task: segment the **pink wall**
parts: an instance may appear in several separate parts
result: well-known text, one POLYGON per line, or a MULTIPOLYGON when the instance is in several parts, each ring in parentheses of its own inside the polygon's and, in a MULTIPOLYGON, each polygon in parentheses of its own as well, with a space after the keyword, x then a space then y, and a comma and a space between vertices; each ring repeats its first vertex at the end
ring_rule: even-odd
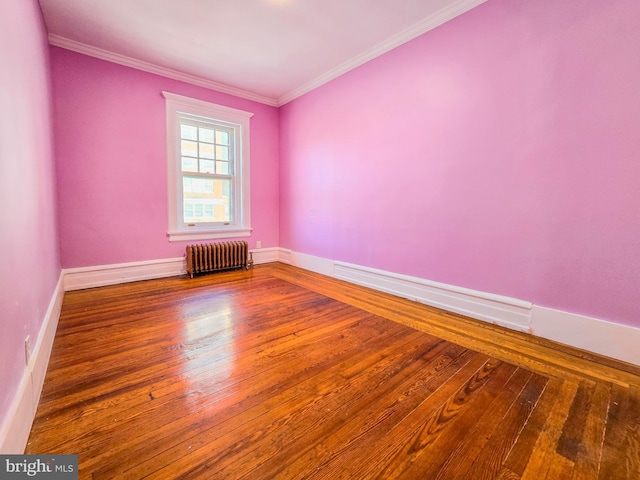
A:
POLYGON ((252 112, 251 127, 251 214, 253 233, 249 240, 251 249, 259 239, 263 248, 278 246, 278 112, 276 108, 100 60, 51 46, 54 97, 57 170, 59 192, 60 234, 62 266, 66 268, 178 257, 183 255, 186 242, 169 242, 167 238, 167 200, 165 99, 160 95, 163 90, 252 112))
POLYGON ((56 225, 56 204, 53 169, 50 83, 48 50, 45 30, 37 0, 23 0, 4 3, 0 17, 0 105, 2 109, 0 125, 0 324, 2 331, 0 335, 0 425, 5 418, 25 369, 24 341, 28 334, 35 343, 60 274, 56 225))
POLYGON ((341 260, 532 301, 538 304, 640 327, 640 135, 636 132, 640 121, 640 4, 634 0, 541 2, 492 1, 278 109, 51 47, 51 68, 45 30, 36 0, 7 3, 0 18, 0 103, 5 113, 0 120, 0 303, 2 334, 0 338, 0 422, 4 419, 24 371, 24 339, 28 334, 35 342, 60 273, 59 243, 63 267, 89 266, 181 256, 185 244, 167 242, 164 90, 252 111, 252 248, 259 239, 264 247, 283 246, 304 253, 341 260), (50 74, 53 78, 54 115, 52 128, 50 74), (52 129, 56 131, 54 172, 52 129))
POLYGON ((281 187, 280 244, 297 252, 364 265, 535 302, 540 305, 640 327, 640 54, 640 2, 632 1, 571 0, 559 2, 521 2, 493 0, 284 106, 280 111, 281 187))

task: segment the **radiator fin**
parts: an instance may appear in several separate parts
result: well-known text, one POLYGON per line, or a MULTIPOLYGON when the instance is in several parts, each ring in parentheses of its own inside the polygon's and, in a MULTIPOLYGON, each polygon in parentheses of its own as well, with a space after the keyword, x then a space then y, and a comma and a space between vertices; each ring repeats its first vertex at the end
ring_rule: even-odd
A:
POLYGON ((192 279, 196 274, 212 272, 233 269, 247 268, 252 264, 248 250, 248 242, 244 241, 231 241, 194 245, 190 245, 186 247, 187 272, 192 279))

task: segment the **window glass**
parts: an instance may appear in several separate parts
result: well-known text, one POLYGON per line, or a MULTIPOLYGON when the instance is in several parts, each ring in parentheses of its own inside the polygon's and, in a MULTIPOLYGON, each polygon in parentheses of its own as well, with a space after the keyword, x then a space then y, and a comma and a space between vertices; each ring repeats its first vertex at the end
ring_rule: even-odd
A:
POLYGON ((249 170, 249 120, 253 114, 239 110, 169 93, 162 92, 166 100, 167 116, 167 150, 169 214, 169 241, 182 240, 247 236, 250 234, 249 170))

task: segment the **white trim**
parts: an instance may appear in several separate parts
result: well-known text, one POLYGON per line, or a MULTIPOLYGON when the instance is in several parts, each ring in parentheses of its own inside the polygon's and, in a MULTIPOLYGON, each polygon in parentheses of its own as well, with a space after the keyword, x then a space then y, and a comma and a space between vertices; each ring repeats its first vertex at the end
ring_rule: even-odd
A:
POLYGON ((42 390, 58 323, 60 316, 64 295, 64 273, 61 271, 54 293, 36 342, 33 348, 31 358, 31 372, 34 391, 33 393, 34 407, 33 413, 35 414, 42 390))
POLYGON ((518 299, 431 281, 424 279, 299 253, 283 248, 279 248, 279 261, 322 274, 426 304, 515 330, 525 332, 577 348, 640 366, 640 328, 633 327, 572 313, 551 309, 518 299))
POLYGON ((68 269, 64 269, 64 290, 68 291, 117 284, 186 274, 186 261, 184 257, 164 259, 97 266, 68 269))
POLYGON ((194 113, 190 110, 197 110, 196 114, 206 117, 211 115, 225 117, 222 119, 240 123, 254 116, 254 113, 210 102, 165 91, 162 91, 162 96, 166 99, 183 107, 187 107, 190 111, 187 113, 194 113))
POLYGON ((261 264, 270 263, 279 261, 280 255, 280 249, 276 247, 270 248, 265 248, 250 250, 255 265, 261 264))
MULTIPOLYGON (((63 270, 64 276, 64 291, 69 291, 117 284, 175 276, 186 275, 186 262, 185 257, 170 258, 144 261, 75 268, 63 270)), ((279 261, 281 249, 274 247, 251 250, 255 264, 261 264, 279 261)))
POLYGON ((445 7, 410 27, 323 74, 311 81, 288 92, 277 99, 252 92, 172 69, 129 57, 53 34, 48 35, 49 44, 103 60, 199 86, 203 87, 272 106, 279 107, 385 53, 433 29, 487 1, 488 0, 459 0, 454 3, 445 7))
POLYGON ((154 74, 217 91, 271 106, 278 106, 276 99, 251 92, 207 79, 139 60, 79 42, 51 33, 48 37, 49 44, 89 56, 121 65, 154 74))
POLYGON ((226 238, 245 237, 249 237, 253 229, 249 228, 247 229, 240 229, 220 230, 209 232, 179 232, 169 231, 167 234, 170 242, 188 241, 197 240, 205 240, 226 238))
POLYGON ((535 305, 533 309, 532 322, 532 334, 561 343, 600 354, 640 366, 640 329, 599 319, 552 309, 535 305))
POLYGON ((34 417, 33 412, 33 392, 32 379, 29 370, 25 369, 12 403, 0 428, 0 453, 5 454, 23 454, 27 443, 34 417))
MULTIPOLYGON (((274 247, 251 250, 255 265, 278 261, 318 273, 375 289, 519 331, 523 331, 561 343, 634 364, 640 365, 640 329, 585 316, 551 309, 518 299, 441 283, 363 266, 356 265, 292 251, 285 248, 274 247)), ((156 278, 182 275, 186 274, 185 257, 174 258, 63 270, 65 291, 156 278)), ((41 358, 39 342, 34 350, 34 357, 41 358)), ((32 388, 30 383, 26 386, 25 379, 19 388, 32 388)), ((59 315, 59 307, 54 307, 54 313, 47 316, 59 315)), ((33 371, 44 372, 46 368, 33 371)), ((42 338, 50 338, 48 333, 42 338)))
POLYGON ((486 2, 488 0, 460 0, 445 7, 419 22, 351 59, 319 76, 313 80, 299 87, 294 89, 277 99, 277 106, 281 106, 356 68, 409 41, 486 2))
POLYGON ((408 299, 519 331, 529 332, 530 326, 532 303, 513 298, 465 288, 436 282, 420 278, 338 261, 334 261, 285 249, 280 249, 280 261, 295 266, 408 299))
POLYGON ((279 256, 278 261, 286 264, 291 265, 292 263, 291 257, 292 251, 289 249, 283 248, 279 248, 279 256))
POLYGON ((334 262, 324 258, 283 249, 285 253, 284 255, 286 260, 282 262, 331 277, 334 277, 334 262))
POLYGON ((25 368, 17 390, 9 409, 0 428, 0 452, 4 454, 22 454, 26 446, 39 401, 61 311, 64 293, 63 287, 63 272, 61 272, 35 343, 29 363, 25 368))
POLYGON ((164 91, 161 93, 165 99, 166 117, 167 176, 168 222, 168 236, 170 241, 198 240, 249 236, 251 231, 250 186, 250 120, 254 113, 164 91), (215 125, 223 126, 233 132, 234 144, 232 185, 233 221, 231 225, 218 227, 214 224, 189 225, 183 222, 183 177, 187 173, 182 171, 180 149, 180 118, 200 117, 213 121, 215 125))
POLYGON ((424 279, 341 262, 335 262, 335 277, 344 280, 415 301, 484 321, 516 330, 525 332, 529 332, 532 303, 512 298, 446 284, 431 281, 424 279))

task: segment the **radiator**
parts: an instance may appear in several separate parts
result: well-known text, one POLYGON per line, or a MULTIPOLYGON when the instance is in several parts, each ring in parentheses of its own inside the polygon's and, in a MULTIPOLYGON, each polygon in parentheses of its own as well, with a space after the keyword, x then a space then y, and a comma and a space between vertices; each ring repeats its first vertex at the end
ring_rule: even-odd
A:
POLYGON ((248 242, 244 241, 232 241, 228 242, 223 242, 186 246, 187 273, 193 278, 195 274, 242 268, 250 268, 253 264, 250 252, 248 252, 248 242))

